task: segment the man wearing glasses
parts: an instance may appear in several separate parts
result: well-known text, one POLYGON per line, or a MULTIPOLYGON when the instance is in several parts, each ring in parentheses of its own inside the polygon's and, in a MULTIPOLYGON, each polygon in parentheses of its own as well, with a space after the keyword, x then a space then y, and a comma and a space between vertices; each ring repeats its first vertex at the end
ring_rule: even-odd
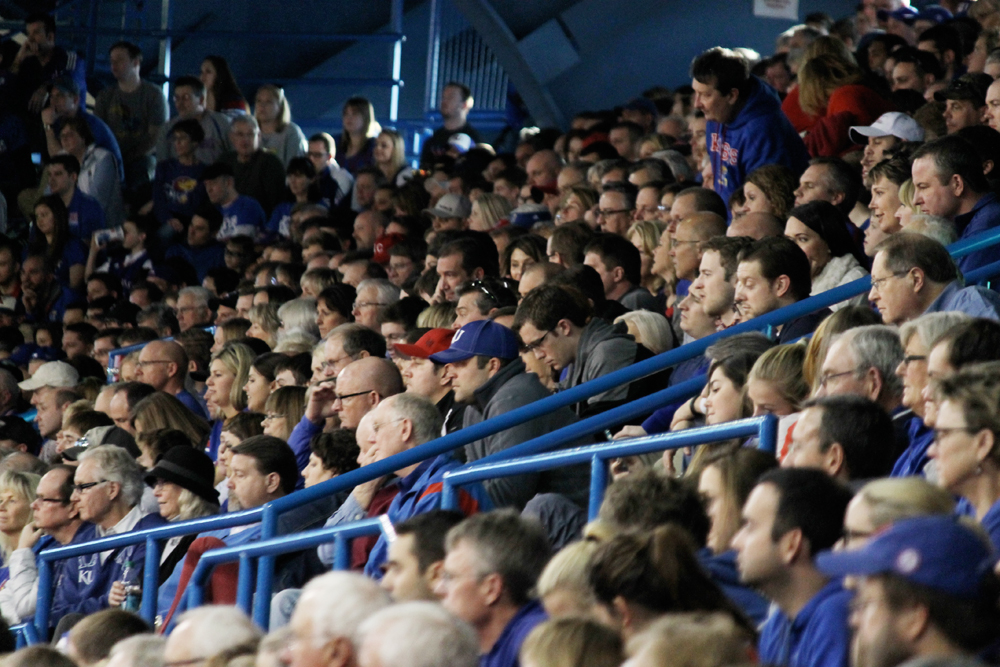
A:
POLYGON ((172 149, 172 142, 167 139, 171 136, 171 130, 178 121, 190 118, 196 119, 202 126, 205 138, 199 145, 195 153, 198 161, 207 164, 212 164, 218 160, 225 151, 231 148, 229 136, 230 122, 225 114, 207 109, 205 105, 205 86, 197 77, 185 76, 178 78, 173 87, 173 101, 178 114, 161 128, 157 140, 156 151, 157 161, 163 161, 176 156, 172 149))
MULTIPOLYGON (((0 593, 0 608, 5 618, 19 622, 34 615, 37 595, 38 577, 36 559, 38 553, 46 549, 89 541, 95 537, 95 526, 83 522, 75 505, 71 500, 75 469, 66 465, 57 465, 39 480, 35 500, 31 503, 34 519, 24 530, 16 550, 12 553, 9 563, 10 578, 0 593)), ((66 561, 56 561, 54 565, 53 580, 60 581, 66 561)))
MULTIPOLYGON (((139 504, 144 490, 143 469, 125 449, 111 444, 90 448, 80 456, 74 480, 75 489, 70 498, 78 512, 81 520, 94 524, 96 539, 156 527, 168 523, 159 513, 144 514, 139 504)), ((54 625, 65 615, 71 613, 89 614, 109 606, 109 594, 113 583, 121 580, 126 562, 131 561, 141 571, 145 557, 145 545, 141 543, 66 560, 64 575, 56 589, 50 622, 54 625)))
POLYGON ((207 412, 202 404, 184 388, 184 382, 187 376, 188 358, 182 346, 172 341, 152 341, 141 350, 136 370, 136 380, 148 384, 158 391, 167 393, 175 397, 197 416, 208 420, 207 412))

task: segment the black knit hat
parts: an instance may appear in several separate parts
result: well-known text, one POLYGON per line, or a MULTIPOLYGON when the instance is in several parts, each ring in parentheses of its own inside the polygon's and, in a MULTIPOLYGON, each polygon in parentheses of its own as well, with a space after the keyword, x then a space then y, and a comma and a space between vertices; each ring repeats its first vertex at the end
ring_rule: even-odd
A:
POLYGON ((213 504, 219 504, 219 492, 214 488, 215 470, 214 465, 208 455, 192 447, 176 446, 167 450, 153 468, 146 474, 145 481, 150 486, 155 486, 158 479, 176 484, 213 504))

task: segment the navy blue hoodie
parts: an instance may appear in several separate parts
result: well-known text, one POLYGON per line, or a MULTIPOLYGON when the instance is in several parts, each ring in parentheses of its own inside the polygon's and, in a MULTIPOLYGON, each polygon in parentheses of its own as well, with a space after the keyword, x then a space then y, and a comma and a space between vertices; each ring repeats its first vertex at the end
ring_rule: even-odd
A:
POLYGON ((798 176, 808 167, 809 156, 803 142, 781 109, 780 100, 775 91, 756 77, 751 76, 750 87, 746 102, 731 122, 724 125, 711 120, 707 122, 706 142, 712 166, 714 181, 714 190, 728 203, 730 195, 745 183, 747 175, 756 169, 765 165, 780 164, 789 168, 798 176))

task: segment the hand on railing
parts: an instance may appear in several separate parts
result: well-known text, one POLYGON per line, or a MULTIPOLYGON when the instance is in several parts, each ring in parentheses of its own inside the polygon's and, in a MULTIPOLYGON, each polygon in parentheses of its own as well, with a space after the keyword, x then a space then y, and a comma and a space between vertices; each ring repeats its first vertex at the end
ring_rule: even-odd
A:
POLYGON ((613 435, 613 440, 619 440, 640 437, 644 437, 649 434, 644 430, 642 426, 634 425, 627 425, 620 430, 620 431, 613 435))

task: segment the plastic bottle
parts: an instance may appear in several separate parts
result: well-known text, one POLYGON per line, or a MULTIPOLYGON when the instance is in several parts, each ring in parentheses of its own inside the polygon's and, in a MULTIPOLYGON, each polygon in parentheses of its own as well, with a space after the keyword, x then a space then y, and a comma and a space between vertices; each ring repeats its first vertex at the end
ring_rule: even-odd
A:
POLYGON ((125 588, 125 598, 121 605, 122 609, 128 611, 139 613, 142 594, 141 578, 141 574, 134 561, 129 560, 125 562, 122 578, 122 582, 125 588))

